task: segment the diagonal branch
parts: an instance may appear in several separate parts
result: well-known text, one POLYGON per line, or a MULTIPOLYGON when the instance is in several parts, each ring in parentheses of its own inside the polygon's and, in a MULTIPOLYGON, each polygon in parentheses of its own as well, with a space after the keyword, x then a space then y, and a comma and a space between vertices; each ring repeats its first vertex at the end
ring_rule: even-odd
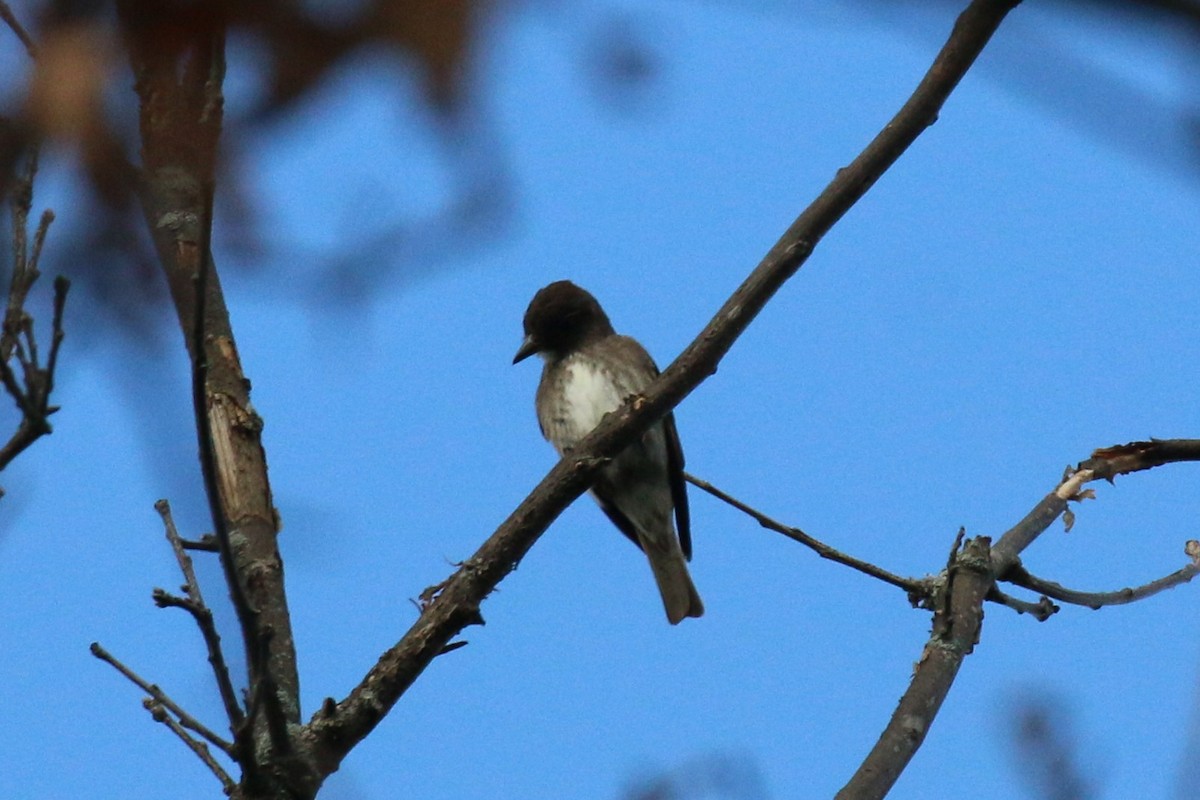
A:
POLYGON ((915 603, 928 596, 931 591, 928 581, 899 576, 870 563, 845 554, 813 537, 798 528, 782 524, 731 496, 704 480, 685 472, 686 480, 704 491, 741 511, 757 521, 763 527, 781 534, 810 548, 821 557, 844 565, 906 591, 911 601, 915 603))
POLYGON ((480 621, 479 604, 517 564, 545 529, 589 485, 597 469, 676 405, 717 369, 718 363, 775 293, 804 263, 818 242, 938 116, 938 112, 1016 0, 975 0, 960 18, 943 49, 907 103, 852 163, 839 171, 833 181, 797 219, 694 340, 643 395, 609 416, 566 457, 562 459, 470 559, 442 586, 404 637, 386 652, 342 702, 326 702, 305 729, 323 775, 334 770, 352 747, 370 732, 446 644, 467 625, 480 621))
POLYGON ((214 758, 205 743, 190 735, 178 721, 168 713, 161 703, 151 698, 146 698, 143 702, 143 706, 151 715, 154 720, 164 725, 176 735, 213 773, 221 783, 225 795, 231 795, 236 785, 234 781, 219 763, 214 758))
POLYGON ((155 600, 160 606, 167 604, 182 607, 193 616, 204 638, 210 664, 232 729, 236 731, 243 724, 244 716, 235 692, 221 646, 220 636, 216 628, 212 611, 205 603, 192 563, 174 522, 169 503, 165 500, 160 500, 154 504, 163 521, 167 536, 185 580, 184 588, 187 594, 187 599, 172 603, 163 592, 162 600, 156 591, 155 600))
POLYGON ((1067 512, 1068 501, 1084 498, 1082 486, 1095 477, 1090 470, 1069 471, 1060 484, 1040 501, 1021 521, 1004 533, 993 547, 992 559, 997 575, 1003 576, 1011 567, 1019 561, 1020 553, 1029 547, 1057 518, 1067 512))
POLYGON ((0 21, 2 21, 9 27, 22 43, 31 58, 36 58, 37 52, 36 46, 32 38, 18 20, 8 4, 2 0, 0 0, 0 21))
POLYGON ((179 706, 156 685, 148 682, 110 653, 97 642, 93 642, 90 647, 91 654, 113 667, 126 678, 144 691, 154 702, 174 715, 183 727, 195 732, 230 756, 234 756, 234 745, 218 735, 179 706))

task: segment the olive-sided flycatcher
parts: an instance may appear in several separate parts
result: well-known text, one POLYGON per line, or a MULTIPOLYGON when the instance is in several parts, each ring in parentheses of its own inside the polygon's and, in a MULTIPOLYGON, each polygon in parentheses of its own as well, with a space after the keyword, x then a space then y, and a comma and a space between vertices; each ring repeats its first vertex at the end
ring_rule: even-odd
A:
MULTIPOLYGON (((628 399, 644 390, 659 373, 649 353, 634 339, 616 334, 604 310, 591 294, 568 281, 556 281, 537 292, 524 315, 524 340, 514 358, 514 364, 537 352, 545 360, 536 396, 536 410, 542 433, 562 456, 594 429, 606 414, 616 410, 628 399)), ((600 470, 590 491, 605 513, 648 557, 670 624, 703 614, 703 605, 688 572, 686 561, 691 557, 689 517, 683 469, 683 456, 672 414, 668 414, 600 470)))

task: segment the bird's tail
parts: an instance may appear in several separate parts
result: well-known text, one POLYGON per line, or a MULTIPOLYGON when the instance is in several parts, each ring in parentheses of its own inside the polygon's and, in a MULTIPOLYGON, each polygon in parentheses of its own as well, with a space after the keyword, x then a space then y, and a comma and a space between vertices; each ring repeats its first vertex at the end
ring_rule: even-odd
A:
POLYGON ((669 622, 674 625, 687 617, 701 617, 704 612, 704 606, 691 579, 685 559, 676 536, 672 535, 664 542, 652 542, 640 536, 643 549, 647 556, 659 590, 669 622))

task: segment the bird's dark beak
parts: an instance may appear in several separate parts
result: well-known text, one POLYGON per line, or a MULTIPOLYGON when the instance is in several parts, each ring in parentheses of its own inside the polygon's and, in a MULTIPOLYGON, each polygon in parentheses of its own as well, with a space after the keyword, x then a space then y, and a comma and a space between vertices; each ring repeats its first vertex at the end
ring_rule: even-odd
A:
POLYGON ((527 358, 535 353, 539 351, 539 345, 533 339, 532 335, 527 335, 520 346, 513 359, 513 365, 527 358))

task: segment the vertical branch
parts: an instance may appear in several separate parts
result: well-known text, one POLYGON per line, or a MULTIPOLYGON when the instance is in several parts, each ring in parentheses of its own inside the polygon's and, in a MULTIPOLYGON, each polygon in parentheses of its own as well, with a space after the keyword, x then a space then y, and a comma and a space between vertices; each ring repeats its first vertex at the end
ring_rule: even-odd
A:
POLYGON ((250 402, 249 385, 241 366, 225 301, 210 249, 215 166, 222 123, 225 22, 221 5, 164 5, 148 0, 119 0, 118 11, 135 76, 143 157, 139 193, 192 364, 194 405, 205 485, 224 571, 242 633, 253 701, 245 730, 238 733, 247 781, 274 783, 280 771, 264 768, 273 756, 288 749, 287 724, 299 722, 299 677, 277 543, 278 519, 273 504, 261 434, 263 423, 250 402))
MULTIPOLYGON (((216 683, 232 729, 236 731, 244 723, 244 716, 231 680, 211 610, 205 603, 193 565, 176 527, 168 502, 164 499, 156 502, 155 507, 163 521, 166 534, 184 578, 184 588, 187 594, 187 600, 179 603, 192 614, 203 636, 216 683)), ((159 605, 163 605, 156 589, 155 598, 159 605)))
POLYGON ((59 349, 64 337, 62 324, 69 281, 61 276, 55 279, 50 348, 46 364, 41 364, 34 329, 34 320, 25 307, 30 292, 40 276, 38 262, 54 213, 48 210, 43 212, 34 233, 33 246, 29 247, 27 226, 33 199, 33 186, 38 164, 37 147, 31 149, 25 171, 17 177, 12 187, 12 270, 0 333, 0 383, 21 411, 22 417, 17 430, 0 449, 0 471, 39 438, 53 432, 48 418, 58 409, 50 404, 59 349))
POLYGON ((967 541, 960 552, 952 552, 945 591, 937 601, 932 633, 918 661, 910 684, 877 742, 845 787, 836 796, 836 800, 880 800, 886 796, 922 743, 951 687, 963 661, 977 643, 983 620, 983 602, 994 582, 990 561, 990 539, 981 537, 967 541))

